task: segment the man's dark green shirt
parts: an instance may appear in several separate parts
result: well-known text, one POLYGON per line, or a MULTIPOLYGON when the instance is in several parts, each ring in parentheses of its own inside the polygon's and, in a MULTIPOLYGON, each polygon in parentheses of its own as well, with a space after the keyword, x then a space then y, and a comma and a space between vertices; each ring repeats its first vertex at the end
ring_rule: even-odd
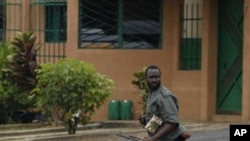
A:
MULTIPOLYGON (((180 123, 178 115, 178 102, 176 98, 171 91, 164 87, 165 86, 160 86, 157 90, 150 93, 149 93, 147 101, 146 114, 146 122, 147 122, 151 119, 153 115, 155 115, 159 117, 163 120, 163 124, 167 122, 170 123, 175 124, 179 125, 178 126, 175 130, 168 134, 164 137, 156 141, 173 141, 187 129, 182 125, 180 123)), ((149 133, 150 137, 151 136, 153 135, 149 133)))

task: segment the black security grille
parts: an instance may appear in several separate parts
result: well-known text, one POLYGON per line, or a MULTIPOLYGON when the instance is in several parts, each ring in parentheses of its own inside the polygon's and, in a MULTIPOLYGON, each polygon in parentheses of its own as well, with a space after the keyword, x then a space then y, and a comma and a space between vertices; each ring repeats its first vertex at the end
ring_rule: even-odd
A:
POLYGON ((193 1, 185 3, 183 7, 182 31, 183 31, 181 40, 180 53, 180 69, 185 70, 200 70, 201 68, 201 45, 202 41, 201 36, 201 25, 202 27, 201 9, 202 5, 199 0, 195 1, 193 1))
POLYGON ((66 22, 67 24, 66 18, 67 20, 66 14, 67 16, 66 2, 59 2, 61 3, 57 3, 49 4, 45 5, 45 41, 48 42, 62 42, 66 41, 66 22))
POLYGON ((21 31, 22 25, 21 19, 22 15, 22 1, 18 0, 7 1, 5 0, 0 0, 0 41, 3 42, 4 42, 15 36, 17 31, 21 31))
POLYGON ((80 48, 161 48, 161 20, 162 0, 80 0, 79 30, 79 34, 80 48))
POLYGON ((40 52, 39 50, 38 58, 38 62, 41 63, 55 62, 65 57, 65 50, 67 37, 66 33, 67 29, 67 1, 65 0, 34 0, 31 4, 31 17, 30 15, 31 30, 35 32, 37 37, 37 42, 40 42, 42 45, 40 52))

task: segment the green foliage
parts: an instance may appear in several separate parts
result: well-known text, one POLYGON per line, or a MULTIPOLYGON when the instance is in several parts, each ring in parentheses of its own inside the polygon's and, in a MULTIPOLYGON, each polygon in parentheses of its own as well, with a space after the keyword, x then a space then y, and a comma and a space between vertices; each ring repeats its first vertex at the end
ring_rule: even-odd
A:
MULTIPOLYGON (((33 32, 24 33, 22 32, 17 32, 17 37, 13 38, 15 39, 9 43, 1 44, 0 49, 0 100, 1 114, 7 115, 12 113, 17 110, 24 110, 32 105, 32 101, 28 98, 29 93, 31 92, 36 85, 36 77, 35 70, 40 67, 37 65, 36 58, 37 53, 40 47, 39 44, 35 44, 36 38, 33 32)), ((1 120, 5 123, 6 121, 1 120)))
POLYGON ((7 82, 3 79, 2 72, 1 70, 6 66, 6 59, 8 55, 12 53, 11 49, 7 47, 9 46, 8 45, 0 43, 0 105, 2 105, 5 101, 8 96, 8 91, 6 91, 6 87, 5 86, 7 82))
POLYGON ((7 82, 3 79, 3 75, 2 70, 6 65, 7 60, 7 56, 13 52, 8 46, 7 44, 0 43, 0 104, 2 100, 3 102, 4 100, 8 95, 4 86, 7 82))
POLYGON ((39 67, 36 61, 36 56, 38 51, 40 47, 40 45, 35 43, 36 39, 36 37, 33 32, 24 33, 22 32, 17 32, 17 38, 16 36, 12 42, 11 40, 11 48, 13 48, 13 52, 6 57, 7 59, 7 64, 2 70, 4 75, 4 79, 5 79, 9 81, 13 84, 17 86, 18 86, 19 91, 20 95, 19 96, 20 100, 24 100, 27 99, 26 95, 22 96, 22 94, 27 94, 35 87, 36 83, 36 77, 35 70, 39 67))
POLYGON ((0 115, 1 113, 0 119, 0 123, 8 123, 10 122, 10 118, 8 114, 9 111, 9 113, 13 112, 14 107, 12 105, 16 100, 14 96, 15 93, 17 93, 17 87, 14 85, 9 81, 5 79, 4 78, 2 70, 3 69, 8 65, 7 56, 13 53, 13 48, 11 48, 7 42, 6 44, 0 43, 0 108, 1 106, 0 115))
POLYGON ((139 95, 140 95, 142 99, 142 103, 139 103, 143 105, 143 112, 145 112, 146 104, 147 96, 149 95, 147 95, 149 91, 149 88, 148 88, 145 76, 145 73, 146 67, 143 67, 142 69, 134 73, 133 76, 137 79, 133 80, 132 81, 131 83, 137 87, 139 91, 139 95))
POLYGON ((80 109, 82 110, 81 117, 82 123, 84 124, 88 123, 92 115, 95 111, 98 108, 104 103, 111 94, 114 84, 113 80, 108 77, 108 76, 98 73, 94 66, 88 62, 80 61, 74 59, 66 58, 61 60, 54 64, 49 64, 51 63, 41 65, 41 69, 37 70, 37 77, 38 83, 36 87, 33 92, 33 95, 37 102, 37 106, 43 108, 47 111, 51 112, 56 108, 63 112, 61 119, 65 121, 71 118, 73 113, 75 113, 80 109))

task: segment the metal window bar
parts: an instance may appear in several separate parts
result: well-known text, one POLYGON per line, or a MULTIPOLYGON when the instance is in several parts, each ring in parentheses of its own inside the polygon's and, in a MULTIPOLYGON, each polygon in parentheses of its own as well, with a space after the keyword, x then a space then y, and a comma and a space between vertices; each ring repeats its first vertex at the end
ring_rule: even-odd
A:
POLYGON ((64 42, 66 39, 66 6, 61 4, 60 5, 56 4, 57 5, 46 5, 45 8, 45 41, 48 42, 64 42))
POLYGON ((30 17, 31 26, 31 30, 35 32, 37 37, 37 42, 40 42, 42 45, 41 49, 39 52, 37 61, 41 64, 42 63, 54 63, 59 60, 65 58, 66 36, 66 30, 67 19, 66 15, 67 11, 67 5, 66 0, 34 0, 31 4, 31 13, 32 13, 30 17))
POLYGON ((16 36, 16 32, 19 31, 21 31, 22 24, 21 20, 22 14, 22 0, 14 0, 8 1, 4 0, 0 0, 0 40, 1 42, 5 42, 12 39, 12 38, 16 36))
POLYGON ((79 23, 79 44, 80 48, 160 48, 161 42, 161 12, 162 0, 146 0, 148 1, 142 0, 101 0, 103 1, 95 0, 80 0, 79 23))
POLYGON ((201 41, 202 43, 201 34, 202 19, 201 16, 201 3, 188 3, 183 6, 184 12, 183 18, 182 20, 183 28, 183 32, 181 40, 180 53, 180 69, 183 70, 200 70, 201 68, 201 41))
POLYGON ((161 13, 161 9, 162 1, 154 1, 150 0, 152 1, 128 1, 124 2, 124 31, 123 35, 124 37, 124 41, 123 46, 126 46, 126 42, 131 43, 131 42, 135 42, 140 43, 136 46, 133 47, 135 48, 160 48, 159 40, 162 38, 160 38, 161 32, 161 17, 160 19, 161 13), (138 14, 133 14, 136 13, 138 14))

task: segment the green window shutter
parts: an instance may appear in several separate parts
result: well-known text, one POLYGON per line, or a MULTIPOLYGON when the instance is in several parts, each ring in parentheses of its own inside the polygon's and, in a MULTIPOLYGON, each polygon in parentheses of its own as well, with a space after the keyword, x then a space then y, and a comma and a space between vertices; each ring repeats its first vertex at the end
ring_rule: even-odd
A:
POLYGON ((59 2, 53 2, 55 3, 50 2, 45 4, 45 41, 48 42, 65 42, 66 40, 66 31, 67 25, 66 27, 67 20, 67 16, 66 18, 67 12, 67 10, 66 3, 62 2, 58 3, 59 2))

